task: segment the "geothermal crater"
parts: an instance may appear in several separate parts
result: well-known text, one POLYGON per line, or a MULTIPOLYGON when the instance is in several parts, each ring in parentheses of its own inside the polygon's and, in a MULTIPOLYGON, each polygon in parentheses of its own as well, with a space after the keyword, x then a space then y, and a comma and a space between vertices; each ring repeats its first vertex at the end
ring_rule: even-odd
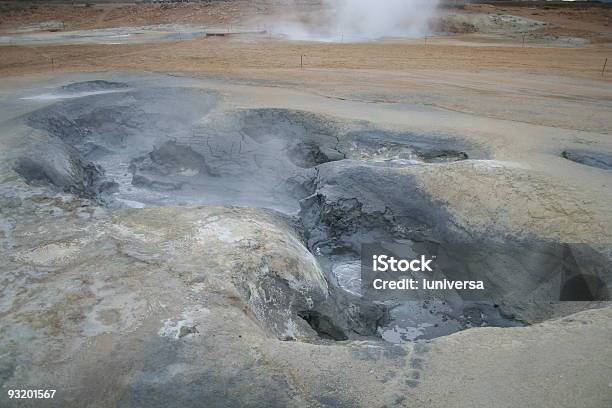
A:
MULTIPOLYGON (((537 271, 561 251, 570 250, 560 244, 536 244, 521 241, 509 246, 506 237, 479 236, 453 228, 453 218, 442 203, 429 197, 420 186, 419 175, 433 166, 453 166, 462 161, 487 159, 487 149, 448 135, 418 133, 385 129, 364 121, 350 121, 310 112, 284 109, 221 109, 216 92, 195 88, 134 87, 129 84, 99 80, 69 84, 56 89, 57 101, 20 118, 20 123, 33 130, 37 141, 15 161, 13 169, 30 186, 71 193, 93 200, 106 208, 139 207, 197 204, 266 208, 280 213, 300 229, 306 248, 314 254, 325 274, 331 297, 314 306, 300 301, 286 305, 323 338, 337 340, 375 334, 393 342, 435 337, 474 326, 519 326, 512 303, 525 291, 558 299, 557 281, 549 281, 537 271), (360 296, 359 254, 364 243, 394 242, 418 248, 425 244, 435 245, 438 252, 450 254, 454 278, 477 278, 495 282, 505 271, 516 277, 511 291, 492 289, 489 299, 474 301, 444 301, 422 297, 375 302, 360 296), (474 262, 477 249, 490 242, 498 242, 488 262, 474 262), (515 270, 507 271, 505 258, 518 255, 530 260, 515 270)), ((275 290, 290 291, 286 284, 274 281, 275 290)), ((245 284, 243 294, 250 299, 253 291, 245 284)), ((605 300, 608 295, 600 293, 591 300, 605 300)))

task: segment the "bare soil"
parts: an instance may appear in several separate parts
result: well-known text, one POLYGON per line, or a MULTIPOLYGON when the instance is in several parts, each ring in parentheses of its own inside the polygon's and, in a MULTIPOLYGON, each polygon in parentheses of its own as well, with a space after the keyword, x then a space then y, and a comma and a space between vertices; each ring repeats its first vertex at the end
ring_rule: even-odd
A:
MULTIPOLYGON (((572 8, 554 9, 519 7, 508 8, 485 5, 472 5, 457 13, 488 13, 511 14, 537 19, 551 24, 543 29, 555 36, 582 36, 592 42, 582 47, 543 47, 539 44, 527 44, 524 48, 519 39, 503 39, 474 33, 415 40, 353 44, 333 44, 284 41, 267 35, 224 38, 208 38, 185 41, 147 44, 11 46, 2 46, 2 58, 0 62, 0 75, 9 76, 58 71, 126 70, 179 71, 255 76, 266 76, 270 70, 281 76, 294 76, 302 54, 306 69, 399 71, 424 70, 431 72, 463 72, 496 71, 588 78, 609 81, 611 74, 601 76, 605 58, 611 55, 609 46, 612 36, 609 22, 612 8, 572 8)), ((8 32, 52 21, 60 22, 65 30, 134 26, 174 23, 221 26, 262 20, 263 16, 283 10, 264 1, 224 1, 209 3, 187 3, 152 5, 101 4, 88 7, 64 5, 29 5, 17 2, 3 4, 0 14, 0 32, 8 32)))

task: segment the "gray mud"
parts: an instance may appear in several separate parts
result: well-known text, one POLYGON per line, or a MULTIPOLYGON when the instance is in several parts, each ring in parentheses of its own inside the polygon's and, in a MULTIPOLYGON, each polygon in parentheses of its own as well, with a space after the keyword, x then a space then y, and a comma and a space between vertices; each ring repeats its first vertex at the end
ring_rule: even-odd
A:
MULTIPOLYGON (((263 108, 265 100, 297 97, 294 89, 284 94, 215 80, 109 73, 94 81, 50 84, 46 79, 0 98, 0 257, 0 389, 58 389, 51 406, 150 407, 434 407, 515 406, 607 407, 609 344, 612 309, 601 302, 611 299, 610 253, 602 257, 588 246, 608 249, 605 201, 570 191, 522 163, 534 166, 533 158, 513 163, 514 157, 501 152, 495 137, 478 137, 477 117, 460 127, 475 134, 425 132, 414 129, 455 128, 456 120, 437 126, 412 125, 412 117, 402 108, 320 99, 318 107, 343 112, 348 103, 355 107, 354 117, 380 118, 398 127, 295 110, 263 108), (400 255, 435 254, 440 273, 451 279, 483 279, 489 287, 486 296, 438 296, 429 290, 377 298, 366 291, 368 277, 360 269, 372 243, 400 255), (587 245, 556 242, 574 239, 587 245), (211 85, 220 92, 193 87, 211 85)), ((555 168, 605 182, 602 171, 561 159, 545 149, 555 168)), ((519 124, 511 122, 503 148, 519 124)), ((21 399, 23 406, 38 406, 41 401, 21 399)), ((13 403, 3 391, 0 406, 13 403)), ((530 140, 540 130, 524 129, 530 140)))
POLYGON ((87 161, 73 148, 57 143, 49 143, 44 146, 38 146, 32 149, 25 155, 18 158, 15 163, 14 169, 29 185, 38 186, 45 186, 84 197, 89 198, 100 197, 104 190, 113 183, 103 183, 102 171, 92 163, 87 161))
MULTIPOLYGON (((15 161, 13 169, 28 185, 58 190, 91 199, 110 208, 198 204, 255 207, 278 211, 297 225, 326 276, 330 298, 313 292, 307 296, 316 306, 294 299, 286 306, 323 339, 343 340, 350 337, 379 335, 392 342, 435 337, 478 325, 517 326, 513 306, 498 306, 518 300, 503 292, 494 292, 490 298, 477 302, 448 302, 424 298, 415 301, 371 302, 360 295, 359 258, 363 245, 381 242, 410 244, 437 243, 444 252, 457 242, 477 246, 500 237, 472 234, 454 228, 453 218, 444 205, 426 195, 415 175, 431 166, 449 166, 458 161, 487 159, 487 149, 451 135, 425 134, 385 129, 364 121, 350 121, 303 111, 280 109, 247 109, 219 110, 217 93, 195 88, 136 87, 126 83, 97 80, 63 85, 61 92, 85 93, 85 96, 61 100, 23 116, 19 122, 40 135, 47 148, 33 147, 15 161)), ((491 275, 490 264, 471 271, 472 277, 500 279, 491 275)), ((527 281, 537 274, 537 263, 525 265, 520 276, 527 281)), ((263 284, 281 292, 291 292, 277 280, 263 284)), ((252 296, 247 281, 239 285, 247 298, 252 296)), ((454 253, 461 259, 452 266, 462 266, 469 254, 454 253)), ((283 327, 271 330, 282 338, 283 327)), ((455 278, 464 279, 460 272, 455 278)))
POLYGON ((390 321, 379 328, 382 337, 391 341, 438 337, 466 328, 488 326, 510 327, 522 325, 515 318, 526 311, 540 308, 542 303, 551 303, 566 300, 600 301, 609 299, 596 288, 610 284, 609 261, 595 252, 572 245, 483 234, 476 236, 464 230, 454 228, 453 216, 422 190, 416 176, 427 165, 389 166, 377 162, 345 160, 318 166, 314 194, 300 202, 302 207, 300 215, 305 227, 308 246, 326 270, 337 271, 340 286, 351 292, 366 296, 359 280, 365 278, 358 265, 366 265, 370 257, 364 255, 363 246, 367 244, 392 243, 409 248, 408 259, 424 254, 436 257, 445 277, 452 280, 484 280, 487 294, 474 300, 454 293, 434 298, 423 292, 413 297, 402 295, 380 300, 390 307, 390 321), (594 293, 563 295, 563 290, 581 290, 577 287, 588 287, 594 293), (568 258, 566 263, 558 261, 568 258))
POLYGON ((612 154, 602 152, 598 152, 585 150, 564 150, 561 154, 563 158, 582 164, 593 167, 605 170, 612 170, 612 154))
POLYGON ((123 90, 129 88, 129 85, 125 83, 102 80, 92 80, 90 81, 78 82, 65 85, 60 88, 64 91, 75 92, 93 92, 100 91, 123 90))

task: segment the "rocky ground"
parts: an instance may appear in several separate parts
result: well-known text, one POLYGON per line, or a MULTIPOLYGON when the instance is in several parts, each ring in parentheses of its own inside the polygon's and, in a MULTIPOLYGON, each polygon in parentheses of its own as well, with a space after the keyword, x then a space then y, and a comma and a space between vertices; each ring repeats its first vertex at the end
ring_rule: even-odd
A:
MULTIPOLYGON (((608 51, 600 41, 562 45, 538 35, 526 49, 513 26, 529 15, 508 9, 515 16, 507 29, 423 40, 399 40, 360 44, 320 44, 254 35, 115 45, 2 45, 0 93, 0 282, 0 377, 2 406, 244 407, 449 407, 601 407, 610 405, 612 308, 609 304, 612 216, 610 116, 612 89, 596 64, 608 51), (475 276, 493 284, 487 301, 440 306, 425 300, 395 305, 360 297, 355 273, 362 244, 383 241, 432 248, 451 257, 459 278, 475 276), (568 302, 564 282, 543 272, 543 266, 569 256, 572 267, 588 268, 601 285, 586 302, 568 302), (7 389, 58 389, 53 401, 8 400, 7 389), (293 59, 306 54, 304 70, 293 59)), ((235 21, 254 16, 249 7, 224 2, 220 4, 167 7, 166 12, 186 14, 184 24, 206 23, 205 13, 224 6, 235 21)), ((43 6, 44 12, 15 10, 1 25, 7 32, 47 18, 55 6, 43 6)), ((96 27, 112 27, 129 16, 118 6, 104 6, 96 27)), ((475 6, 452 18, 490 23, 500 19, 475 6)), ((138 18, 160 14, 145 24, 161 23, 161 6, 145 6, 138 18)), ((557 14, 537 20, 562 25, 557 14)), ((77 13, 99 13, 94 6, 77 13)))

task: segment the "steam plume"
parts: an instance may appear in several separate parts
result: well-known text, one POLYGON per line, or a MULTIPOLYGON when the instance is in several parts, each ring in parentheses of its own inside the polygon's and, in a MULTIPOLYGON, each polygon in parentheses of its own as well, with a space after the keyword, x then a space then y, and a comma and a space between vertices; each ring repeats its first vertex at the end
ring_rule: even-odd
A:
POLYGON ((429 20, 434 16, 439 0, 322 0, 327 9, 322 15, 299 22, 295 21, 277 25, 277 31, 286 34, 292 39, 301 39, 331 41, 339 41, 343 39, 350 41, 378 39, 385 37, 418 37, 426 34, 429 20))

